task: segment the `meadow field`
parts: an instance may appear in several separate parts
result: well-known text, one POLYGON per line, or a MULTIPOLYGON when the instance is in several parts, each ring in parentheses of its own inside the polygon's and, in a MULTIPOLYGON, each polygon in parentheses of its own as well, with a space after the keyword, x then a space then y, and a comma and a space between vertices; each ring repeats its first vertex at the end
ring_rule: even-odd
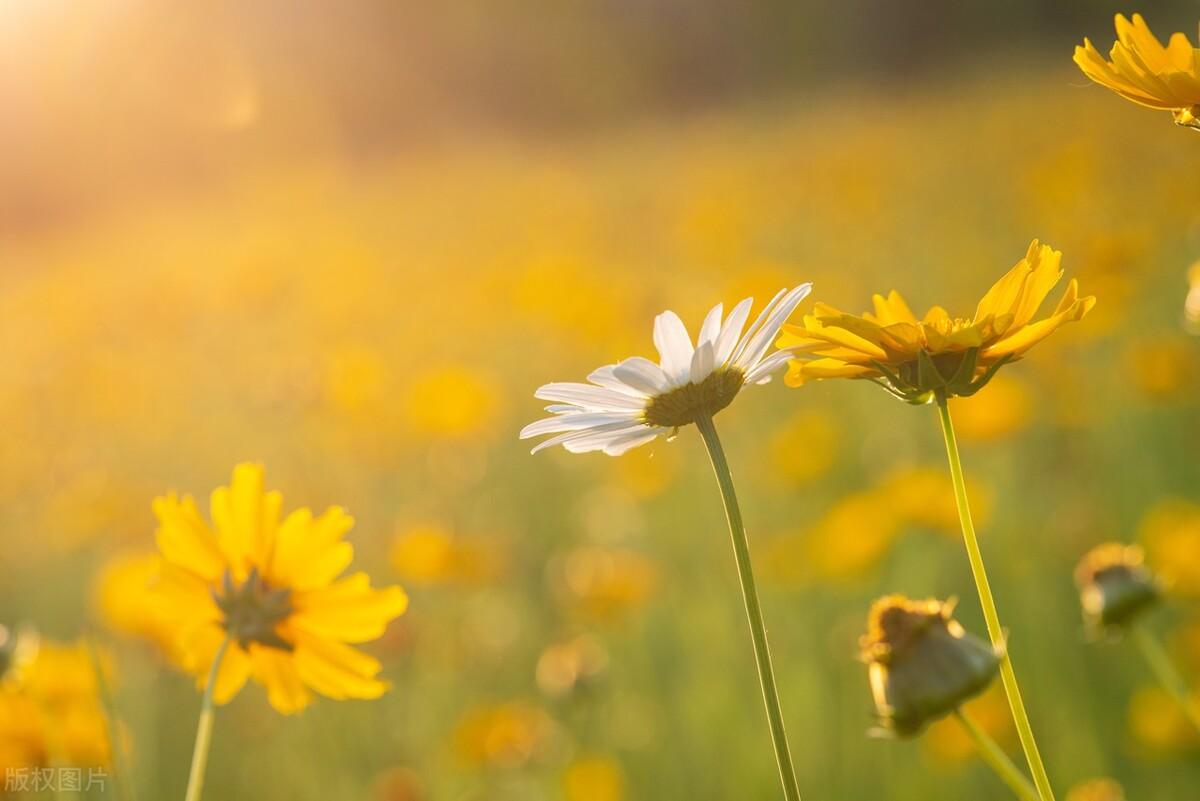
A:
MULTIPOLYGON (((1194 686, 1200 683, 1200 349, 1185 314, 1189 267, 1200 258, 1200 137, 1087 83, 1065 54, 1011 56, 900 87, 861 82, 544 139, 464 133, 349 159, 312 154, 266 159, 193 189, 134 193, 118 205, 6 235, 0 255, 0 528, 0 610, 12 637, 31 628, 61 663, 51 677, 85 699, 61 715, 0 707, 0 768, 32 759, 107 767, 109 786, 81 797, 182 798, 200 701, 194 680, 176 667, 171 618, 147 592, 156 557, 153 499, 173 491, 206 501, 239 462, 260 463, 286 509, 346 507, 356 569, 408 593, 409 607, 368 650, 391 688, 379 701, 317 701, 298 715, 279 715, 253 683, 217 712, 205 797, 268 801, 314 797, 379 801, 598 801, 775 798, 778 790, 728 539, 700 438, 687 430, 619 457, 530 452, 516 432, 542 413, 533 389, 551 380, 581 380, 594 366, 653 351, 650 320, 669 307, 694 326, 710 306, 813 281, 812 298, 858 313, 875 293, 898 288, 919 309, 938 303, 962 313, 1038 239, 1062 251, 1064 271, 1098 299, 1095 311, 1002 372, 974 399, 952 400, 981 540, 1034 728, 1060 799, 1084 781, 1111 776, 1133 801, 1181 801, 1199 796, 1200 738, 1128 644, 1087 638, 1071 571, 1089 547, 1109 539, 1140 544, 1170 590, 1148 621, 1194 686), (115 759, 104 709, 119 720, 115 759), (96 686, 92 647, 108 681, 96 686)), ((871 601, 886 593, 960 599, 956 615, 968 630, 984 634, 934 413, 898 402, 864 382, 819 382, 791 391, 776 380, 718 417, 749 528, 796 767, 805 796, 820 799, 1007 799, 952 720, 905 740, 869 736, 876 724, 858 647, 871 601)), ((1007 706, 997 685, 967 708, 1018 759, 1007 706)))

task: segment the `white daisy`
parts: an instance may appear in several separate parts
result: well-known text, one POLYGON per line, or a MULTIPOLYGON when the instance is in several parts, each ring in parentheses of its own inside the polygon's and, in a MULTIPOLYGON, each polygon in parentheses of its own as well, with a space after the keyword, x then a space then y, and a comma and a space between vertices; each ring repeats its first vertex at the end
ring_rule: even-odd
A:
POLYGON ((589 383, 558 382, 541 386, 534 396, 555 403, 545 408, 554 416, 529 424, 520 433, 521 439, 554 434, 533 448, 532 453, 558 444, 574 454, 598 450, 614 457, 669 432, 726 408, 745 385, 766 383, 794 354, 788 349, 765 355, 783 324, 812 288, 809 282, 790 290, 781 290, 748 328, 744 328, 752 305, 752 297, 739 302, 723 321, 723 304, 716 305, 705 318, 695 346, 678 314, 667 310, 655 318, 653 339, 660 356, 660 364, 638 356, 597 369, 588 376, 589 383))

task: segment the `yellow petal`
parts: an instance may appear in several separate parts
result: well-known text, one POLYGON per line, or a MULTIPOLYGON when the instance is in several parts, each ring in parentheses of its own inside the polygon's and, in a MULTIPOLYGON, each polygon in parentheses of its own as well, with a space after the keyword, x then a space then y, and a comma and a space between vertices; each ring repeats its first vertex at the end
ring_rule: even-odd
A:
MULTIPOLYGON (((1095 304, 1095 298, 1091 296, 1081 299, 1073 299, 1065 308, 1061 302, 1058 309, 1051 317, 1020 329, 989 347, 982 354, 986 359, 993 360, 1008 354, 1020 355, 1049 335, 1064 323, 1082 319, 1095 304)), ((1077 283, 1073 280, 1069 286, 1064 301, 1069 297, 1074 298, 1077 292, 1077 283)))
POLYGON ((1026 325, 1034 316, 1047 295, 1062 276, 1061 261, 1062 254, 1045 245, 1039 246, 1035 239, 1025 260, 1031 265, 1031 272, 1023 285, 1021 293, 1012 311, 1012 319, 1008 329, 1026 325))
POLYGON ((293 597, 297 625, 309 632, 345 642, 363 642, 377 638, 383 634, 388 623, 406 611, 408 600, 403 590, 397 586, 375 589, 371 588, 366 574, 358 573, 325 587, 296 593, 293 597))
POLYGON ((881 324, 885 326, 896 322, 917 323, 917 319, 904 299, 897 291, 893 290, 889 294, 886 299, 878 294, 873 296, 873 303, 876 317, 881 324))
POLYGON ((282 714, 293 714, 305 708, 311 699, 311 695, 304 685, 297 671, 292 654, 282 650, 253 643, 250 646, 250 658, 252 665, 252 676, 267 689, 269 704, 282 714))
POLYGON ((353 519, 339 507, 332 507, 314 521, 310 509, 299 509, 291 513, 278 528, 270 563, 266 573, 270 581, 276 586, 287 586, 297 590, 312 589, 329 583, 344 571, 353 557, 353 546, 341 540, 353 525, 353 519))
MULTIPOLYGON (((1011 314, 1025 282, 1031 271, 1027 259, 1022 259, 992 286, 980 301, 977 307, 974 320, 978 321, 988 317, 995 317, 1002 314, 1011 314)), ((1032 248, 1037 245, 1036 239, 1032 248)))
POLYGON ((334 699, 356 698, 371 699, 380 697, 388 688, 387 684, 374 678, 380 670, 379 662, 365 653, 340 643, 305 634, 299 634, 294 655, 297 672, 305 683, 321 694, 334 699))
POLYGON ((235 467, 229 487, 221 487, 213 492, 211 500, 211 515, 216 528, 218 542, 237 579, 243 580, 251 567, 264 565, 277 527, 282 500, 278 492, 265 493, 263 486, 263 470, 262 465, 243 463, 235 467))
POLYGON ((167 561, 207 581, 216 581, 224 571, 225 565, 214 537, 201 518, 192 499, 186 496, 181 501, 172 493, 166 496, 155 499, 152 508, 159 522, 156 538, 160 552, 167 561))

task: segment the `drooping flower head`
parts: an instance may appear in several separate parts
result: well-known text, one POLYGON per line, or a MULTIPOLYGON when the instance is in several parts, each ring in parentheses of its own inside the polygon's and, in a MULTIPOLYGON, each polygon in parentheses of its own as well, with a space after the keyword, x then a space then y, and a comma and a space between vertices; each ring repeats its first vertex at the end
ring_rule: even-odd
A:
POLYGON ((339 578, 352 561, 353 549, 343 538, 354 522, 341 508, 332 507, 317 518, 306 508, 297 509, 281 519, 282 495, 264 491, 262 466, 242 463, 235 468, 230 486, 216 489, 211 498, 212 529, 202 519, 192 499, 171 494, 156 499, 153 506, 159 525, 156 538, 163 562, 154 589, 166 615, 175 622, 184 667, 196 675, 202 687, 223 640, 229 640, 213 689, 216 703, 228 702, 251 677, 266 688, 270 704, 285 715, 303 709, 311 700, 313 691, 334 699, 379 697, 388 686, 376 677, 382 667, 376 659, 348 645, 378 639, 390 621, 406 611, 407 597, 398 586, 374 590, 364 572, 339 578))
POLYGON ((902 736, 916 734, 929 722, 947 714, 983 691, 998 673, 1000 654, 989 644, 967 632, 952 617, 954 603, 935 600, 914 601, 898 594, 876 600, 869 614, 867 634, 861 638, 862 658, 868 665, 870 685, 877 713, 887 731, 902 736))
POLYGON ((1075 48, 1073 60, 1088 78, 1133 102, 1152 108, 1171 111, 1177 124, 1200 130, 1200 49, 1194 48, 1184 33, 1173 33, 1165 48, 1150 30, 1140 14, 1132 14, 1132 22, 1120 13, 1114 18, 1118 38, 1111 49, 1109 60, 1105 60, 1088 39, 1075 48))
POLYGON ((1062 275, 1061 253, 1034 240, 1023 258, 983 296, 972 318, 954 318, 937 305, 918 320, 898 292, 874 296, 874 313, 851 315, 819 302, 801 325, 785 325, 777 344, 798 354, 790 363, 785 380, 789 386, 799 386, 809 380, 831 378, 870 379, 909 403, 927 403, 939 392, 947 396, 967 396, 979 391, 1002 365, 1019 358, 1064 323, 1082 319, 1094 305, 1095 297, 1079 297, 1077 280, 1072 279, 1052 315, 1034 322, 1038 309, 1062 275))
POLYGON ((1104 543, 1093 548, 1082 558, 1075 571, 1076 582, 1080 592, 1081 605, 1089 628, 1098 633, 1125 625, 1159 600, 1161 592, 1159 580, 1144 564, 1144 553, 1140 547, 1113 543, 1104 543))
POLYGON ((554 403, 545 409, 554 415, 528 425, 520 433, 521 439, 554 434, 533 448, 532 453, 559 444, 572 453, 599 451, 615 456, 727 407, 746 384, 765 384, 790 356, 786 353, 767 354, 768 348, 792 312, 811 290, 811 283, 780 291, 746 329, 752 298, 743 299, 723 320, 723 305, 717 304, 704 319, 695 345, 681 319, 671 310, 656 316, 653 337, 660 359, 658 364, 639 356, 593 370, 586 383, 550 383, 539 388, 534 396, 554 403))

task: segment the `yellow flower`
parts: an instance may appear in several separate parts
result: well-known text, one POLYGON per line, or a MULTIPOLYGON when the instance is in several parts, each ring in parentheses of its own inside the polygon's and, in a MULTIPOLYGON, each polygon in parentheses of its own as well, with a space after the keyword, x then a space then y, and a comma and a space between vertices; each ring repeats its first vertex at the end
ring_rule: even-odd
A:
POLYGON ((270 705, 283 714, 298 712, 311 701, 311 690, 334 699, 379 697, 388 687, 376 678, 381 666, 377 660, 348 645, 378 639, 389 621, 406 611, 407 597, 398 586, 373 590, 364 572, 338 578, 352 561, 352 546, 342 539, 354 522, 342 509, 333 506, 317 518, 305 507, 280 519, 282 495, 264 491, 262 466, 242 463, 235 468, 230 486, 216 489, 211 498, 212 529, 203 521, 192 499, 171 494, 155 499, 154 510, 159 522, 157 540, 162 562, 155 590, 160 607, 174 621, 185 668, 196 675, 202 687, 222 641, 230 641, 217 675, 213 698, 220 704, 232 699, 250 677, 266 688, 270 705))
POLYGON ((490 707, 483 707, 470 711, 459 724, 455 737, 458 754, 467 762, 478 765, 506 768, 517 768, 544 755, 554 737, 556 725, 542 708, 522 702, 513 702, 490 707))
POLYGON ((625 782, 620 766, 614 759, 601 756, 590 756, 575 759, 567 767, 563 777, 564 798, 568 801, 622 801, 625 797, 625 782))
POLYGON ((570 552, 563 561, 561 572, 561 587, 567 601, 582 617, 598 621, 617 620, 646 602, 657 588, 659 571, 654 561, 639 552, 623 549, 611 549, 594 546, 582 546, 570 552))
POLYGON ((110 749, 107 721, 98 697, 94 662, 88 648, 81 642, 66 644, 39 639, 35 634, 21 634, 15 650, 15 656, 0 686, 0 770, 51 766, 103 767, 109 765, 110 749))
MULTIPOLYGON (((929 726, 921 742, 923 753, 930 765, 937 767, 957 766, 978 758, 978 747, 957 720, 943 719, 934 722, 929 726)), ((1012 745, 1016 739, 1011 713, 1002 688, 996 683, 979 696, 964 704, 964 708, 974 722, 994 740, 1003 746, 1012 745)))
POLYGON ((963 440, 990 441, 1002 438, 1019 430, 1028 424, 1031 416, 1033 405, 1029 389, 1024 383, 1007 375, 998 374, 988 385, 985 391, 981 391, 973 402, 955 408, 955 424, 957 432, 963 440))
POLYGON ((160 559, 155 552, 141 553, 123 553, 110 558, 103 566, 98 574, 93 587, 93 603, 105 625, 119 633, 149 640, 172 662, 181 663, 174 624, 154 602, 150 584, 159 571, 160 559))
POLYGON ((1147 512, 1139 527, 1139 538, 1145 547, 1147 564, 1162 578, 1170 592, 1187 597, 1200 597, 1200 506, 1181 500, 1164 500, 1147 512))
POLYGON ((1094 305, 1095 297, 1079 298, 1077 281, 1072 280, 1052 315, 1033 323, 1033 318, 1049 292, 1061 277, 1061 253, 1034 240, 1025 256, 985 294, 972 318, 952 318, 943 308, 935 306, 919 321, 895 290, 886 297, 874 295, 874 312, 855 317, 819 302, 801 325, 785 325, 776 345, 808 356, 791 361, 785 383, 797 387, 809 380, 831 378, 865 378, 880 384, 897 396, 912 403, 927 403, 938 393, 948 396, 973 394, 985 385, 1000 366, 1018 358, 1064 323, 1082 319, 1094 305))
POLYGON ((405 416, 410 425, 419 432, 436 437, 451 439, 466 437, 488 430, 499 412, 500 394, 492 379, 475 368, 464 365, 447 365, 429 371, 419 376, 409 388, 404 403, 405 416))
POLYGON ((1110 778, 1098 778, 1083 781, 1077 784, 1070 789, 1066 797, 1066 801, 1126 801, 1126 795, 1120 784, 1110 778))
POLYGON ((416 584, 433 585, 452 582, 481 584, 494 577, 502 570, 502 558, 496 548, 477 540, 472 541, 459 537, 443 526, 436 524, 417 524, 399 532, 392 545, 390 556, 392 566, 403 579, 416 584))
POLYGON ((1200 738, 1179 704, 1169 693, 1157 686, 1144 686, 1136 691, 1130 701, 1128 713, 1129 727, 1136 741, 1154 750, 1171 752, 1195 749, 1200 743, 1200 738))
POLYGON ((1200 112, 1200 50, 1195 49, 1183 33, 1172 34, 1166 47, 1153 35, 1140 14, 1132 14, 1132 21, 1117 13, 1115 23, 1118 38, 1110 52, 1110 60, 1106 61, 1086 37, 1083 46, 1076 46, 1073 60, 1091 80, 1138 104, 1152 108, 1171 111, 1177 124, 1200 130, 1197 116, 1200 112))

